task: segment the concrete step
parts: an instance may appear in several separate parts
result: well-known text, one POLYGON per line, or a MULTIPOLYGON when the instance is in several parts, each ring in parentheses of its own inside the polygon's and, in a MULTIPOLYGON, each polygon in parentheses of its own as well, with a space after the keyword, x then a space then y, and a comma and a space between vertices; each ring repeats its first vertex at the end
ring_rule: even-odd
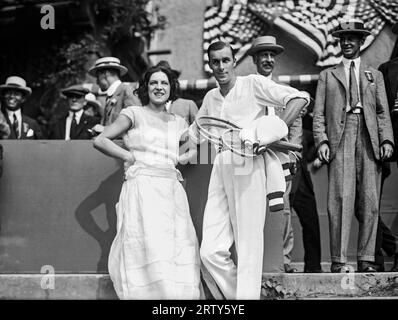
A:
MULTIPOLYGON (((297 273, 293 274, 279 273, 263 273, 262 299, 286 299, 291 300, 304 299, 398 299, 398 273, 387 273, 352 273, 342 274, 320 273, 315 274, 297 273)), ((57 274, 53 275, 43 274, 0 274, 0 299, 58 300, 110 300, 117 299, 113 286, 108 274, 57 274)))
POLYGON ((357 273, 353 272, 344 274, 332 273, 323 273, 263 274, 262 299, 306 299, 364 299, 389 298, 398 299, 398 273, 387 272, 381 273, 357 273))
POLYGON ((0 299, 6 299, 53 300, 59 299, 74 300, 110 300, 117 299, 113 286, 108 274, 57 274, 53 275, 45 274, 0 274, 0 299))
MULTIPOLYGON (((299 273, 300 272, 304 272, 304 263, 302 262, 293 262, 289 265, 292 267, 297 269, 299 273)), ((329 273, 330 271, 331 263, 329 262, 322 262, 321 265, 322 271, 326 273, 329 273)), ((390 271, 393 266, 393 261, 386 261, 384 264, 385 268, 385 271, 390 271)), ((355 262, 348 262, 348 265, 352 266, 353 270, 353 271, 357 270, 357 263, 355 262)))

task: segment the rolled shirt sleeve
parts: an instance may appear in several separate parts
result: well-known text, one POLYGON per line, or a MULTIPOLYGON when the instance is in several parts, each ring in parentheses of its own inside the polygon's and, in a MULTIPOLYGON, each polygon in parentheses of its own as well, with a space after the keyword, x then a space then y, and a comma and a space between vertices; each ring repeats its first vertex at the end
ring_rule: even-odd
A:
POLYGON ((271 80, 259 75, 252 75, 254 84, 253 86, 254 96, 258 101, 260 105, 262 105, 284 109, 289 101, 295 98, 302 98, 306 100, 306 104, 305 107, 307 107, 310 101, 310 98, 308 93, 304 91, 300 91, 295 88, 285 85, 279 84, 271 80))

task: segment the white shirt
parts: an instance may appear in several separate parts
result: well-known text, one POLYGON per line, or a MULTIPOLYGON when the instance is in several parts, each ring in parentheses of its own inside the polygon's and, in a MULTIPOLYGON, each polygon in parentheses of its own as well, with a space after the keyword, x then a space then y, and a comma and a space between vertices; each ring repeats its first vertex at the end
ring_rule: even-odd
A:
MULTIPOLYGON (((65 140, 70 140, 70 131, 71 125, 73 118, 74 112, 70 111, 69 110, 69 114, 67 118, 66 117, 65 132, 65 140)), ((77 126, 80 122, 80 120, 83 113, 84 112, 83 109, 79 110, 80 111, 75 112, 77 126)))
POLYGON ((18 123, 18 129, 19 135, 18 139, 21 135, 22 130, 22 118, 21 109, 19 109, 15 111, 11 111, 7 109, 7 113, 11 124, 15 123, 14 122, 14 115, 15 113, 18 123))
POLYGON ((258 72, 255 74, 260 75, 270 80, 272 80, 272 73, 271 73, 267 76, 263 75, 258 72))
MULTIPOLYGON (((355 78, 356 76, 358 90, 359 96, 359 101, 361 104, 360 86, 359 75, 360 61, 360 57, 357 58, 352 60, 351 59, 347 59, 343 56, 342 61, 344 66, 344 70, 346 78, 347 87, 349 90, 350 84, 350 70, 351 62, 354 61, 355 69, 354 67, 355 73, 355 78)), ((348 111, 351 109, 349 99, 349 95, 347 95, 347 104, 346 111, 348 111)))
POLYGON ((289 101, 294 98, 302 98, 306 99, 308 104, 310 100, 307 92, 303 92, 291 87, 279 84, 261 75, 252 74, 247 76, 238 76, 234 86, 225 97, 222 96, 218 87, 211 90, 205 95, 202 105, 198 112, 197 117, 205 115, 221 118, 228 120, 243 128, 247 126, 254 120, 265 114, 266 107, 285 108, 289 101))
POLYGON ((116 81, 110 85, 110 86, 107 90, 107 96, 109 97, 113 96, 113 95, 117 89, 120 84, 122 83, 121 80, 118 80, 116 81))

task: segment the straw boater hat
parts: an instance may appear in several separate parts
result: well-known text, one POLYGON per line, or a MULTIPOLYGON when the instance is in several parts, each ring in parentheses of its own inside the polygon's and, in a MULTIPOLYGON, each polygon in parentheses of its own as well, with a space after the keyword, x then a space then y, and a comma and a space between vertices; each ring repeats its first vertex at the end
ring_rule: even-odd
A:
POLYGON ((358 19, 347 19, 349 20, 344 20, 340 22, 338 29, 336 31, 332 32, 332 36, 336 37, 340 37, 342 34, 349 33, 356 33, 361 34, 365 37, 371 34, 371 32, 370 32, 364 28, 364 22, 358 19))
POLYGON ((90 92, 89 89, 85 88, 83 85, 77 84, 79 85, 73 85, 64 89, 61 90, 62 94, 66 96, 67 97, 71 95, 85 96, 86 94, 90 92))
POLYGON ((114 57, 104 57, 97 60, 96 59, 95 65, 89 69, 88 73, 93 76, 96 77, 96 73, 98 70, 105 69, 116 69, 120 71, 120 75, 122 76, 127 73, 128 69, 124 66, 120 64, 120 60, 118 58, 114 57))
POLYGON ((30 88, 26 86, 26 82, 23 78, 16 76, 11 76, 7 78, 5 83, 6 84, 0 85, 0 95, 4 89, 11 89, 18 90, 22 91, 25 95, 29 96, 32 92, 31 88, 30 88))
POLYGON ((272 36, 262 36, 255 39, 251 47, 248 51, 248 54, 252 56, 259 51, 263 50, 267 50, 274 51, 276 55, 277 55, 284 51, 284 47, 280 45, 276 44, 276 38, 272 36))

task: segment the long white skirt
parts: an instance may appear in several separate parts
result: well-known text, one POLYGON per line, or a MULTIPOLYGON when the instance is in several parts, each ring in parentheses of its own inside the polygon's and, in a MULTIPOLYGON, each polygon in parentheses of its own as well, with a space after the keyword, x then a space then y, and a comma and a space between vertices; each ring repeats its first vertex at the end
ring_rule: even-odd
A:
POLYGON ((171 178, 138 174, 134 177, 124 182, 118 203, 116 207, 117 217, 117 233, 110 250, 108 265, 110 276, 113 282, 116 293, 120 299, 200 299, 200 260, 196 233, 189 212, 189 208, 186 193, 179 181, 171 178))

